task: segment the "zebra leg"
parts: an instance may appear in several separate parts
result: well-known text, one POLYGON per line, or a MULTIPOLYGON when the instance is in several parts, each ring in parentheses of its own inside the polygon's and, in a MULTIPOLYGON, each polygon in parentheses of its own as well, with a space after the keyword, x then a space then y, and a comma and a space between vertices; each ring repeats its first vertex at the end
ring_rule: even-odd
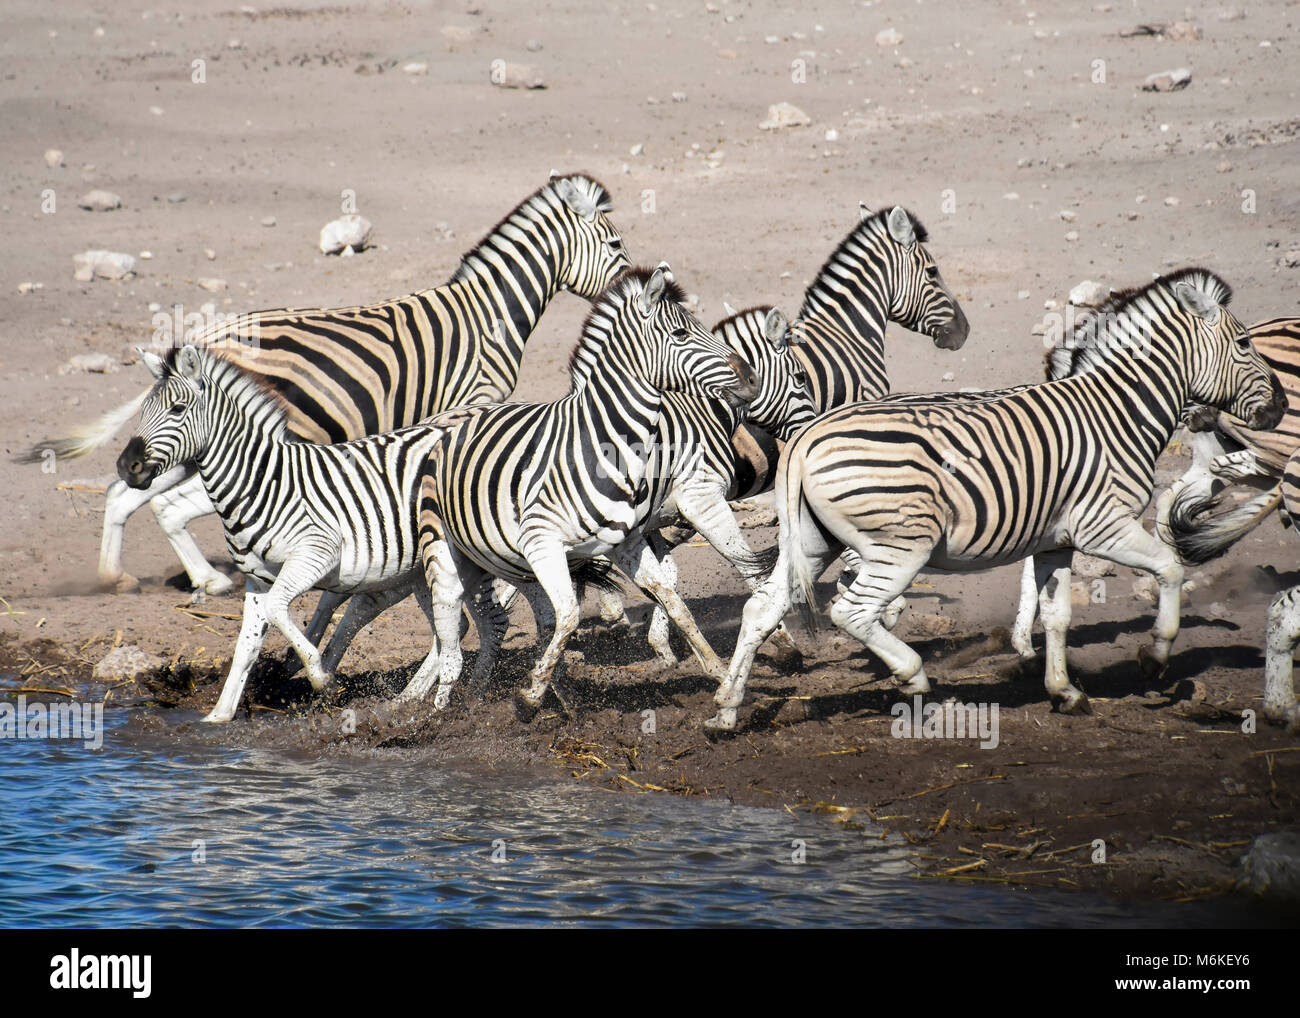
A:
POLYGON ((244 609, 241 627, 229 672, 216 705, 202 720, 209 723, 224 723, 233 719, 246 684, 261 652, 268 626, 265 604, 266 593, 259 583, 250 577, 246 580, 244 609))
MULTIPOLYGON (((482 581, 477 595, 468 602, 469 607, 479 638, 480 647, 471 679, 471 691, 481 697, 486 691, 509 625, 509 619, 506 609, 497 598, 495 583, 482 581)), ((517 596, 516 588, 510 587, 513 596, 517 596)))
MULTIPOLYGON (((599 594, 599 610, 601 619, 607 626, 626 625, 630 626, 630 621, 626 613, 626 609, 621 596, 616 590, 600 589, 599 594)), ((652 632, 654 627, 653 620, 651 626, 652 632)), ((659 612, 658 607, 655 614, 659 612)))
POLYGON ((1012 645, 1022 658, 1032 658, 1035 654, 1032 644, 1032 628, 1039 610, 1039 585, 1036 578, 1035 561, 1032 556, 1025 559, 1023 563, 1020 586, 1020 595, 1016 617, 1011 636, 1012 645))
MULTIPOLYGON (((658 604, 654 605, 647 636, 650 645, 663 665, 670 667, 678 664, 678 659, 671 646, 668 613, 658 604)), ((679 575, 677 565, 666 542, 658 541, 657 536, 650 538, 648 542, 658 564, 659 574, 663 583, 675 591, 679 575)))
POLYGON ((212 595, 220 595, 229 592, 233 586, 232 580, 212 566, 185 527, 194 520, 216 512, 201 478, 195 475, 172 488, 156 495, 149 502, 159 524, 181 562, 195 590, 212 595))
MULTIPOLYGON (((333 675, 346 651, 359 633, 390 607, 399 603, 417 589, 417 581, 411 580, 386 589, 365 592, 352 596, 343 617, 336 627, 322 655, 322 667, 326 673, 333 675)), ((322 595, 321 606, 330 598, 336 605, 348 596, 327 591, 322 595)), ((311 633, 318 620, 314 617, 305 638, 315 647, 319 640, 312 640, 311 633)), ((320 616, 322 608, 318 606, 316 615, 320 616)), ((327 621, 333 612, 326 615, 327 621)))
POLYGON ((347 600, 347 595, 332 591, 323 591, 306 632, 307 638, 315 645, 319 646, 322 639, 337 608, 347 600))
POLYGON ((613 560, 623 572, 631 578, 646 595, 663 607, 672 621, 684 635, 707 674, 721 684, 725 679, 728 672, 698 628, 686 604, 663 574, 655 554, 643 539, 633 539, 618 546, 613 553, 613 560))
POLYGON ((264 604, 267 619, 280 630, 303 662, 311 685, 318 692, 325 688, 334 677, 322 667, 322 653, 310 642, 294 620, 289 610, 291 602, 310 589, 338 565, 339 557, 338 549, 322 542, 307 544, 287 559, 266 596, 264 604))
POLYGON ((891 631, 895 628, 903 610, 906 606, 906 600, 904 596, 900 595, 890 602, 885 608, 882 614, 881 623, 887 630, 891 631))
POLYGON ((1070 596, 1072 548, 1046 550, 1031 559, 1034 579, 1038 594, 1038 602, 1046 639, 1045 648, 1045 687, 1052 703, 1061 714, 1092 713, 1087 696, 1069 681, 1066 657, 1066 638, 1071 616, 1070 596))
POLYGON ((1139 662, 1144 675, 1149 679, 1161 673, 1167 664, 1173 642, 1179 631, 1181 608, 1181 592, 1184 570, 1171 547, 1145 530, 1137 519, 1129 518, 1121 530, 1111 529, 1109 536, 1101 542, 1091 543, 1087 537, 1076 536, 1076 546, 1080 551, 1108 559, 1122 565, 1151 572, 1157 579, 1159 589, 1156 624, 1153 633, 1153 642, 1150 648, 1144 647, 1139 651, 1139 662))
MULTIPOLYGON (((735 567, 753 594, 765 577, 755 563, 755 556, 725 498, 725 486, 682 485, 677 494, 678 509, 689 524, 735 567)), ((782 621, 771 636, 778 660, 785 666, 797 666, 803 656, 782 621)), ((676 583, 676 567, 674 563, 672 581, 676 583)), ((663 613, 656 610, 656 618, 663 613)))
POLYGON ((182 465, 162 473, 145 489, 134 489, 121 480, 115 480, 107 489, 98 573, 99 582, 102 587, 124 592, 136 590, 139 585, 137 579, 123 571, 122 552, 125 524, 132 515, 158 495, 194 475, 193 468, 182 465))
POLYGON ((860 641, 889 667, 902 692, 909 695, 929 693, 931 688, 919 654, 885 627, 882 617, 887 607, 904 592, 931 555, 932 546, 896 548, 882 544, 872 544, 860 552, 861 564, 851 585, 831 608, 831 619, 841 628, 860 641))
POLYGON ((1300 636, 1300 587, 1294 587, 1278 595, 1270 606, 1267 632, 1264 707, 1265 717, 1270 721, 1287 726, 1289 732, 1300 733, 1300 703, 1297 703, 1293 680, 1293 653, 1300 636))
POLYGON ((517 712, 522 719, 531 720, 540 707, 562 657, 565 646, 577 627, 580 613, 576 594, 563 547, 558 545, 536 547, 525 552, 528 564, 544 591, 553 611, 555 622, 553 636, 531 671, 529 688, 518 690, 515 700, 517 712))

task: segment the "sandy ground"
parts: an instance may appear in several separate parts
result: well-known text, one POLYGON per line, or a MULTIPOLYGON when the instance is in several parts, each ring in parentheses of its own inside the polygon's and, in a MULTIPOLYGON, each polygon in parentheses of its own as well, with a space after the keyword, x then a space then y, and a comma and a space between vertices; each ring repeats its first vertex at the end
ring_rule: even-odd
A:
MULTIPOLYGON (((0 252, 0 425, 4 433, 3 658, 45 680, 78 678, 112 642, 133 643, 180 664, 181 707, 210 704, 219 662, 232 649, 239 601, 211 600, 195 618, 150 513, 139 513, 127 530, 127 567, 143 581, 138 595, 94 591, 102 498, 89 489, 112 472, 117 446, 48 474, 8 458, 131 397, 148 379, 139 364, 108 374, 58 373, 78 353, 120 358, 152 336, 150 304, 229 311, 375 301, 445 280, 463 251, 554 168, 588 170, 611 187, 619 226, 635 261, 668 259, 710 323, 731 304, 775 303, 794 314, 805 285, 857 216, 857 202, 907 205, 930 227, 931 248, 971 320, 970 342, 955 355, 893 328, 887 350, 896 390, 995 387, 1040 378, 1043 347, 1030 328, 1081 279, 1131 286, 1175 265, 1206 264, 1235 285, 1234 309, 1245 322, 1296 312, 1300 297, 1286 253, 1300 246, 1296 9, 1281 2, 1191 9, 1200 40, 1120 36, 1134 25, 1185 18, 1182 5, 874 2, 795 11, 763 3, 592 4, 418 3, 248 7, 191 1, 157 9, 138 2, 47 4, 15 0, 0 14, 3 248, 0 252), (345 189, 376 227, 378 246, 350 259, 325 258, 315 247, 319 228, 338 214, 345 189), (72 256, 90 247, 150 254, 128 281, 74 282, 72 256), (489 82, 493 60, 530 63, 546 80, 545 90, 504 90, 489 82), (787 101, 809 113, 809 127, 759 131, 769 104, 787 101), (1191 86, 1168 94, 1139 90, 1148 73, 1190 67, 1191 86), (76 200, 96 186, 121 195, 122 209, 83 212, 76 200), (876 33, 892 26, 903 42, 879 46, 876 33), (65 165, 48 167, 44 152, 61 149, 65 165)), ((1166 683, 1149 690, 1132 660, 1153 619, 1126 569, 1105 579, 1104 602, 1076 610, 1070 662, 1098 712, 1085 720, 1048 714, 1037 669, 1013 677, 1010 657, 976 645, 1014 613, 1015 569, 963 577, 925 576, 913 609, 952 617, 953 638, 920 641, 945 694, 1004 705, 1000 749, 888 739, 890 692, 877 664, 829 630, 805 637, 806 669, 792 674, 760 659, 742 737, 711 744, 702 735, 709 694, 693 665, 660 673, 641 641, 586 633, 572 671, 578 714, 517 728, 504 699, 452 716, 446 741, 473 756, 475 734, 492 730, 494 752, 565 766, 630 789, 629 781, 777 805, 869 809, 919 840, 917 864, 933 873, 985 859, 962 876, 1000 875, 1180 896, 1225 888, 1251 835, 1296 825, 1300 760, 1277 730, 1241 735, 1237 714, 1260 703, 1264 609, 1273 589, 1294 580, 1295 538, 1271 522, 1199 577, 1166 683), (1111 840, 1111 864, 1057 868, 1036 858, 1096 838, 1111 840), (640 731, 643 708, 658 710, 655 739, 640 731)), ((682 586, 721 653, 730 652, 744 589, 707 548, 681 550, 682 586)), ((562 295, 530 343, 519 396, 549 399, 564 390, 564 364, 586 305, 562 295)), ((428 634, 410 605, 363 633, 346 667, 391 675, 424 653, 428 634)), ((508 686, 528 665, 524 618, 502 675, 508 686)), ((219 528, 211 518, 194 529, 215 560, 222 561, 219 528)), ((273 676, 252 691, 255 704, 284 703, 273 676)), ((387 739, 383 712, 359 733, 376 745, 387 739)))

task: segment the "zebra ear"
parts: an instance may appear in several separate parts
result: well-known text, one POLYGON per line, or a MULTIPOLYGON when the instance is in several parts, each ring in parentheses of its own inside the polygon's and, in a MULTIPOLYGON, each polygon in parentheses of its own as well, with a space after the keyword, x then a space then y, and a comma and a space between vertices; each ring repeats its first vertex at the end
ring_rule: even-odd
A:
POLYGON ((916 234, 911 220, 906 210, 899 206, 895 206, 888 215, 887 224, 890 235, 898 243, 906 248, 910 248, 916 243, 916 234))
POLYGON ((764 322, 764 334, 768 341, 777 352, 784 352, 788 345, 787 341, 788 323, 783 313, 778 308, 771 308, 768 312, 764 322))
POLYGON ((733 317, 739 312, 725 300, 723 302, 723 312, 726 317, 733 317))
POLYGON ((1211 324, 1215 323, 1218 319, 1220 311, 1220 305, 1214 297, 1203 290, 1187 282, 1179 282, 1174 285, 1174 293, 1181 306, 1187 311, 1211 324))
POLYGON ((874 214, 871 208, 865 202, 859 201, 860 221, 865 221, 871 217, 874 214))
POLYGON ((666 263, 661 263, 654 271, 638 298, 640 309, 643 315, 648 316, 652 315, 656 306, 663 298, 666 291, 666 282, 671 279, 671 272, 668 268, 666 263))
POLYGON ((584 220, 589 221, 594 220, 597 209, 596 203, 583 193, 567 178, 560 178, 556 183, 556 189, 558 194, 574 213, 584 220))
POLYGON ((200 354, 196 347, 187 345, 182 347, 176 357, 177 372, 183 377, 192 382, 199 382, 202 374, 202 362, 200 354))
POLYGON ((156 380, 162 380, 169 372, 165 361, 155 353, 140 347, 135 348, 141 360, 156 380))

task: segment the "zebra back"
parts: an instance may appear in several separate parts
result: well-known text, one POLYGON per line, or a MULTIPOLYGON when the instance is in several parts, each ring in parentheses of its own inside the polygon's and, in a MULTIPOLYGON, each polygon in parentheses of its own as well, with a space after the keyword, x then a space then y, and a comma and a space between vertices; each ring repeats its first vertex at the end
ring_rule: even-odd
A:
POLYGON ((555 177, 523 201, 465 255, 448 283, 377 304, 325 309, 264 311, 240 316, 195 338, 198 345, 220 347, 228 360, 265 377, 290 404, 290 429, 301 438, 319 442, 336 442, 409 425, 446 408, 506 398, 515 387, 526 341, 551 298, 562 288, 592 299, 628 264, 619 235, 606 216, 612 204, 604 186, 582 173, 555 177))

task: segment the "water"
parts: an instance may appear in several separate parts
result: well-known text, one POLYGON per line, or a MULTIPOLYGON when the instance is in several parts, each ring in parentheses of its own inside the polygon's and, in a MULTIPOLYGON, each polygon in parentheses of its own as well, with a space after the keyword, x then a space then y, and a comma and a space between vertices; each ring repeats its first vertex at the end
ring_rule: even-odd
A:
POLYGON ((143 726, 122 711, 109 711, 102 751, 87 751, 79 742, 0 740, 0 926, 272 926, 768 925, 777 926, 1212 926, 1252 924, 1246 903, 1124 905, 1095 896, 914 879, 902 845, 816 817, 665 795, 630 795, 518 775, 440 771, 399 753, 364 758, 310 757, 276 749, 233 748, 168 731, 174 719, 143 726), (792 861, 801 841, 806 862, 792 861))

